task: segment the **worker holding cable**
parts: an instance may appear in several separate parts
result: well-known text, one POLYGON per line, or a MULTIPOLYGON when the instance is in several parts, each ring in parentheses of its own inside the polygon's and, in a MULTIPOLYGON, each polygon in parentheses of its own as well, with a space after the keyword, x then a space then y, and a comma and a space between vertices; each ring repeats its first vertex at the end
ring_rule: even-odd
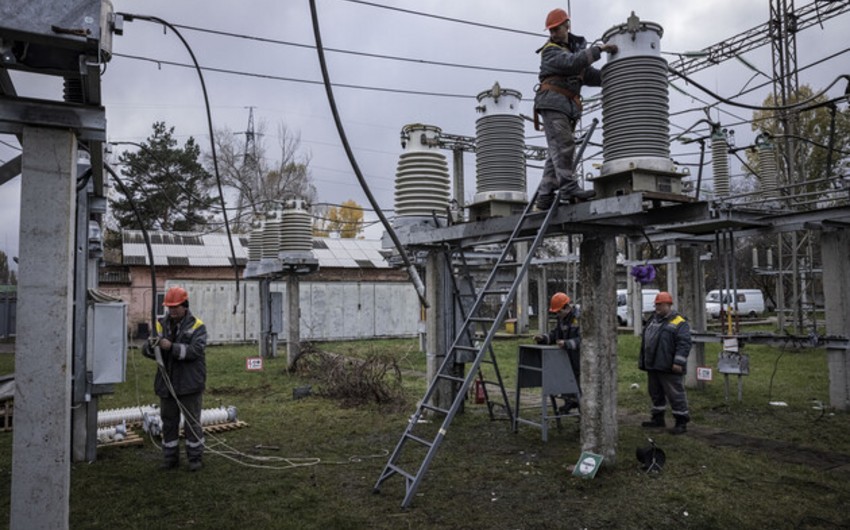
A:
POLYGON ((618 46, 607 43, 588 47, 585 38, 570 33, 570 15, 564 9, 554 9, 547 15, 545 25, 551 36, 546 44, 537 51, 540 55, 539 85, 535 88, 534 115, 535 128, 539 130, 539 118, 543 119, 543 126, 548 148, 548 154, 537 196, 536 207, 540 210, 548 210, 552 204, 555 192, 560 190, 560 202, 585 201, 595 196, 595 191, 582 189, 574 175, 574 159, 576 148, 574 133, 575 126, 582 113, 581 86, 601 86, 601 72, 590 64, 600 59, 602 52, 617 53, 618 46))
POLYGON ((189 472, 201 470, 204 447, 204 436, 200 421, 206 377, 205 352, 207 333, 204 323, 190 312, 188 294, 183 287, 171 287, 166 293, 164 304, 168 311, 167 315, 156 323, 156 335, 146 342, 143 349, 143 355, 156 360, 159 366, 155 377, 154 388, 161 401, 163 469, 172 469, 179 466, 179 435, 181 412, 184 418, 184 431, 189 472))

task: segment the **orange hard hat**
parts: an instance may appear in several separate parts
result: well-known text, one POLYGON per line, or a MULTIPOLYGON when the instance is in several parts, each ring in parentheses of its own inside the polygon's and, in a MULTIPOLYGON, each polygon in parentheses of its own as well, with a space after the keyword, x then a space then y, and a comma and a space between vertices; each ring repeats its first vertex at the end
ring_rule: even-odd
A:
POLYGON ((559 26, 570 19, 569 15, 564 9, 556 8, 549 12, 546 18, 546 25, 545 29, 550 30, 559 26))
POLYGON ((665 291, 657 293, 655 300, 655 304, 663 303, 670 304, 674 303, 672 297, 670 293, 665 291))
POLYGON ((179 306, 188 300, 188 293, 184 288, 177 286, 168 289, 166 293, 163 305, 168 307, 172 307, 179 306))
POLYGON ((560 311, 566 307, 570 302, 569 296, 562 292, 556 292, 552 297, 550 301, 550 305, 549 312, 556 313, 560 311))

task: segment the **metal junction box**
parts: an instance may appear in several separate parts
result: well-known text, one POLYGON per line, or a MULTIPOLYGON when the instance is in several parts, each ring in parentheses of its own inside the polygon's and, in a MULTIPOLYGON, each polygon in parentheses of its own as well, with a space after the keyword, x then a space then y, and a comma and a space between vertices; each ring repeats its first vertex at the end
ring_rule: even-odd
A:
POLYGON ((109 22, 113 14, 113 8, 110 0, 0 0, 0 66, 13 69, 20 69, 52 75, 81 74, 80 55, 96 56, 105 62, 111 53, 111 34, 109 22))
POLYGON ((89 369, 93 374, 92 383, 96 385, 120 383, 125 381, 127 342, 127 304, 123 302, 112 302, 108 303, 95 303, 90 306, 89 313, 88 333, 89 369))
POLYGON ((683 175, 676 173, 639 169, 625 171, 593 178, 593 187, 601 197, 614 197, 639 192, 650 198, 654 198, 679 201, 690 200, 690 197, 682 195, 682 183, 683 175))

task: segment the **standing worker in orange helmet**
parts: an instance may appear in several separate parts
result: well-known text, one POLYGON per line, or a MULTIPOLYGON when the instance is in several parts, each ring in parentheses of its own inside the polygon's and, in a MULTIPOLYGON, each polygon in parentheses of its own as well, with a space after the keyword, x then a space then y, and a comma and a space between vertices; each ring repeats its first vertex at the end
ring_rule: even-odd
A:
POLYGON ((595 191, 581 189, 573 171, 574 159, 576 147, 574 133, 576 123, 581 116, 582 108, 580 92, 583 85, 601 86, 601 72, 590 65, 600 59, 602 52, 617 53, 618 49, 615 44, 601 44, 588 47, 585 38, 570 33, 570 16, 564 9, 554 9, 546 16, 546 27, 551 36, 544 46, 537 50, 541 57, 539 80, 534 103, 535 129, 541 116, 548 147, 548 154, 541 183, 538 190, 536 205, 539 210, 546 210, 551 207, 555 192, 560 189, 560 202, 589 200, 595 195, 595 191))
POLYGON ((688 321, 681 315, 672 309, 673 299, 669 292, 660 292, 655 299, 655 313, 645 322, 639 358, 639 369, 647 371, 648 377, 648 389, 652 404, 650 420, 642 423, 643 428, 665 428, 664 416, 668 401, 676 423, 671 432, 675 434, 686 433, 686 425, 690 420, 687 398, 683 382, 692 341, 688 321))
POLYGON ((166 293, 164 304, 169 313, 156 324, 157 335, 144 345, 143 353, 146 357, 157 359, 157 348, 161 358, 153 387, 161 401, 160 410, 162 422, 162 442, 163 458, 162 469, 173 469, 179 466, 179 434, 181 411, 184 417, 184 431, 189 472, 201 470, 205 439, 200 421, 206 377, 205 352, 207 333, 204 323, 190 312, 188 294, 182 287, 171 287, 166 293))
MULTIPOLYGON (((557 325, 546 335, 536 335, 534 339, 536 343, 541 344, 556 345, 566 350, 580 392, 580 355, 581 339, 579 323, 569 296, 562 292, 557 292, 551 297, 549 312, 557 315, 557 325)), ((579 407, 579 395, 564 395, 565 404, 561 411, 568 414, 571 409, 579 407)))

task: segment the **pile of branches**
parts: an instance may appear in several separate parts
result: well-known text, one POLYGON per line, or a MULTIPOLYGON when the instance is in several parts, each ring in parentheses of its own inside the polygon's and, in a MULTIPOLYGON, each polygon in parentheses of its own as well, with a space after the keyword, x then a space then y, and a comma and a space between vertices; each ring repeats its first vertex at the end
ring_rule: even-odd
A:
POLYGON ((380 404, 389 404, 404 405, 401 370, 394 356, 387 354, 371 354, 364 359, 354 358, 319 350, 311 349, 302 352, 297 361, 295 370, 298 375, 317 381, 317 393, 325 397, 341 400, 343 406, 355 406, 373 402, 380 404))

